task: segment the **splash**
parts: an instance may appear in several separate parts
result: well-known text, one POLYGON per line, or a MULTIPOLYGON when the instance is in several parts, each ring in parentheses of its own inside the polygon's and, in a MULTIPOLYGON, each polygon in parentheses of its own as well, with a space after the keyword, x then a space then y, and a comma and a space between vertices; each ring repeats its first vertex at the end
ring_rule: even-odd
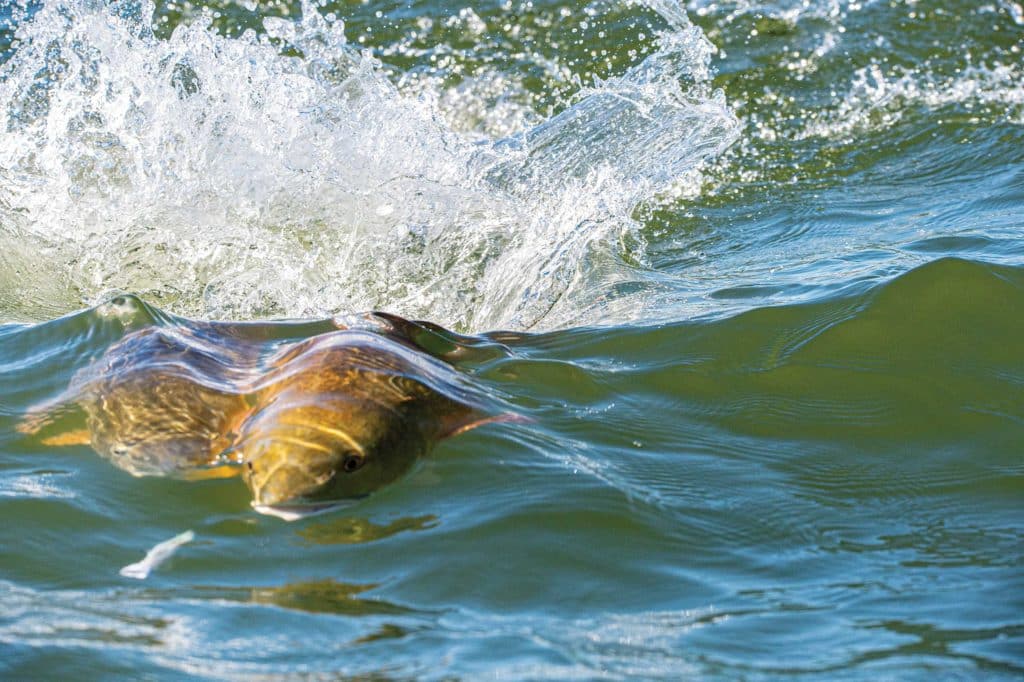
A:
POLYGON ((4 316, 44 314, 93 302, 113 289, 133 291, 179 313, 216 318, 306 317, 376 309, 435 320, 457 328, 547 328, 572 323, 610 321, 600 299, 617 281, 643 278, 624 246, 637 231, 633 210, 726 148, 738 135, 738 121, 709 83, 711 46, 678 6, 663 0, 652 6, 667 24, 651 54, 621 75, 580 89, 567 108, 520 133, 497 141, 457 131, 444 120, 444 97, 413 97, 398 91, 379 62, 347 43, 343 22, 303 4, 300 19, 264 18, 262 31, 229 38, 214 31, 208 14, 178 26, 166 40, 153 35, 151 4, 101 6, 84 0, 50 2, 19 26, 13 56, 0 69, 0 279, 4 316))

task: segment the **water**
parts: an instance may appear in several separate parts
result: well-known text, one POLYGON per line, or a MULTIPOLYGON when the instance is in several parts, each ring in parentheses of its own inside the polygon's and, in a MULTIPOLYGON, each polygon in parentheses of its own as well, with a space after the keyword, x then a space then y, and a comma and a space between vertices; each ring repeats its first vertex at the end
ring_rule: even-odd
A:
POLYGON ((808 0, 484 3, 266 3, 0 2, 0 567, 0 676, 112 678, 511 678, 1020 678, 1024 665, 1024 32, 1021 3, 808 0), (239 480, 188 481, 127 475, 84 447, 50 448, 14 429, 28 408, 61 392, 72 375, 136 324, 190 325, 189 319, 309 319, 268 329, 279 340, 323 332, 323 318, 378 308, 433 321, 468 335, 453 362, 472 383, 534 421, 491 424, 445 442, 407 477, 346 509, 291 523, 255 514, 239 480), (120 575, 158 544, 194 533, 142 579, 120 575), (124 290, 148 304, 109 305, 124 290))

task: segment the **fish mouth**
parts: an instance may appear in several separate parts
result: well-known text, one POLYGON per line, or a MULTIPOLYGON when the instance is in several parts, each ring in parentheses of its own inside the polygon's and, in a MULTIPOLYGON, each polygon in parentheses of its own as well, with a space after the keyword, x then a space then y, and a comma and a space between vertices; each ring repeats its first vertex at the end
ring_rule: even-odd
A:
POLYGON ((340 508, 350 506, 356 501, 349 500, 347 501, 337 501, 325 503, 303 503, 264 505, 254 501, 250 504, 257 513, 276 517, 288 522, 327 513, 340 508))

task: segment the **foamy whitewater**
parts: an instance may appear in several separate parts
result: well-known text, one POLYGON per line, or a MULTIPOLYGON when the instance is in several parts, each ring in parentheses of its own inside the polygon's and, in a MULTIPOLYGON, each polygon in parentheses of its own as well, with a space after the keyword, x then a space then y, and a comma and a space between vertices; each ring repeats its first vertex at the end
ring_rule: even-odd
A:
POLYGON ((700 168, 735 140, 740 125, 720 93, 710 88, 710 44, 675 3, 651 2, 664 27, 650 56, 619 76, 580 88, 567 107, 531 128, 498 140, 456 130, 444 120, 445 92, 401 93, 374 59, 346 42, 341 21, 303 4, 301 21, 265 18, 263 31, 229 39, 212 30, 209 15, 177 27, 168 40, 154 36, 151 4, 133 7, 72 0, 48 3, 19 27, 15 55, 0 70, 0 244, 0 307, 5 317, 41 318, 95 302, 115 290, 131 291, 178 313, 213 318, 302 317, 381 309, 461 328, 539 328, 627 319, 644 314, 641 301, 607 302, 602 294, 616 283, 646 281, 634 212, 641 203, 700 180, 700 168))

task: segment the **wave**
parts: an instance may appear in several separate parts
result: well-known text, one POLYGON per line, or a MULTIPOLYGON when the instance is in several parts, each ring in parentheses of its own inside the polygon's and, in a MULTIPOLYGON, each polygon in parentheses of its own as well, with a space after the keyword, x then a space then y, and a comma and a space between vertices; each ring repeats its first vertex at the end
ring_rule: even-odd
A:
MULTIPOLYGON (((195 325, 128 297, 45 324, 6 328, 0 337, 0 439, 8 467, 0 479, 0 502, 8 505, 22 549, 12 583, 0 583, 0 595, 11 611, 0 637, 29 666, 42 665, 32 651, 89 662, 125 655, 150 668, 227 677, 291 671, 325 646, 315 635, 299 647, 280 637, 282 619, 303 632, 330 632, 345 673, 378 667, 383 648, 398 668, 433 673, 437 646, 486 648, 521 637, 571 663, 525 668, 522 650, 501 665, 513 676, 586 676, 599 669, 621 675, 745 670, 779 675, 777 649, 831 626, 838 645, 803 662, 798 672, 860 671, 864 665, 915 666, 915 659, 885 637, 864 636, 863 626, 898 631, 911 622, 941 643, 949 630, 986 648, 1018 624, 1011 606, 992 612, 993 595, 1006 593, 1019 566, 1022 412, 1024 309, 1024 268, 942 257, 866 291, 802 304, 759 308, 725 319, 534 334, 501 332, 470 339, 426 325, 411 335, 426 352, 443 353, 480 389, 504 398, 534 421, 485 429, 452 441, 404 481, 369 497, 345 515, 301 525, 251 523, 244 489, 229 479, 196 483, 119 475, 98 457, 41 450, 14 433, 14 420, 29 404, 62 389, 71 370, 139 324, 195 325), (151 545, 193 527, 198 538, 153 576, 153 591, 118 585, 116 572, 151 545), (962 584, 977 579, 970 629, 933 614, 964 607, 962 584), (206 631, 229 630, 245 614, 243 633, 211 659, 206 631), (854 625, 831 621, 837 600, 867 603, 854 625), (716 645, 736 633, 752 643, 742 658, 716 645), (658 653, 688 643, 704 647, 699 659, 658 653), (323 619, 344 623, 350 635, 339 639, 323 619), (920 601, 942 600, 923 622, 920 601), (560 579, 557 604, 551 607, 550 576, 560 579), (420 666, 420 636, 429 640, 429 659, 420 666), (527 587, 510 596, 510 575, 527 587), (294 563, 296 541, 302 544, 302 565, 294 563), (53 547, 76 562, 56 561, 53 547), (763 619, 779 619, 766 636, 763 619), (282 565, 294 568, 282 585, 282 565)), ((239 325, 269 344, 323 331, 315 322, 239 325)), ((971 660, 994 670, 1018 661, 993 649, 971 660)))
POLYGON ((557 454, 566 469, 583 471, 627 496, 662 507, 686 507, 685 524, 708 510, 703 491, 761 487, 785 511, 789 484, 831 506, 846 498, 895 497, 970 489, 1020 474, 1015 458, 1024 417, 1019 400, 1022 352, 1019 345, 1007 341, 1024 335, 1024 269, 944 257, 861 293, 800 304, 759 308, 721 320, 531 336, 507 343, 514 353, 487 366, 479 376, 501 387, 514 384, 518 401, 533 406, 534 416, 561 434, 558 442, 543 449, 557 454), (745 479, 755 461, 763 479, 711 484, 702 475, 745 479), (571 384, 578 397, 570 403, 549 398, 550 392, 571 384), (542 353, 549 383, 538 381, 534 354, 542 353), (597 440, 614 454, 595 455, 584 443, 597 440), (690 475, 679 477, 680 464, 668 455, 684 458, 690 475), (852 462, 836 452, 858 452, 852 462))

